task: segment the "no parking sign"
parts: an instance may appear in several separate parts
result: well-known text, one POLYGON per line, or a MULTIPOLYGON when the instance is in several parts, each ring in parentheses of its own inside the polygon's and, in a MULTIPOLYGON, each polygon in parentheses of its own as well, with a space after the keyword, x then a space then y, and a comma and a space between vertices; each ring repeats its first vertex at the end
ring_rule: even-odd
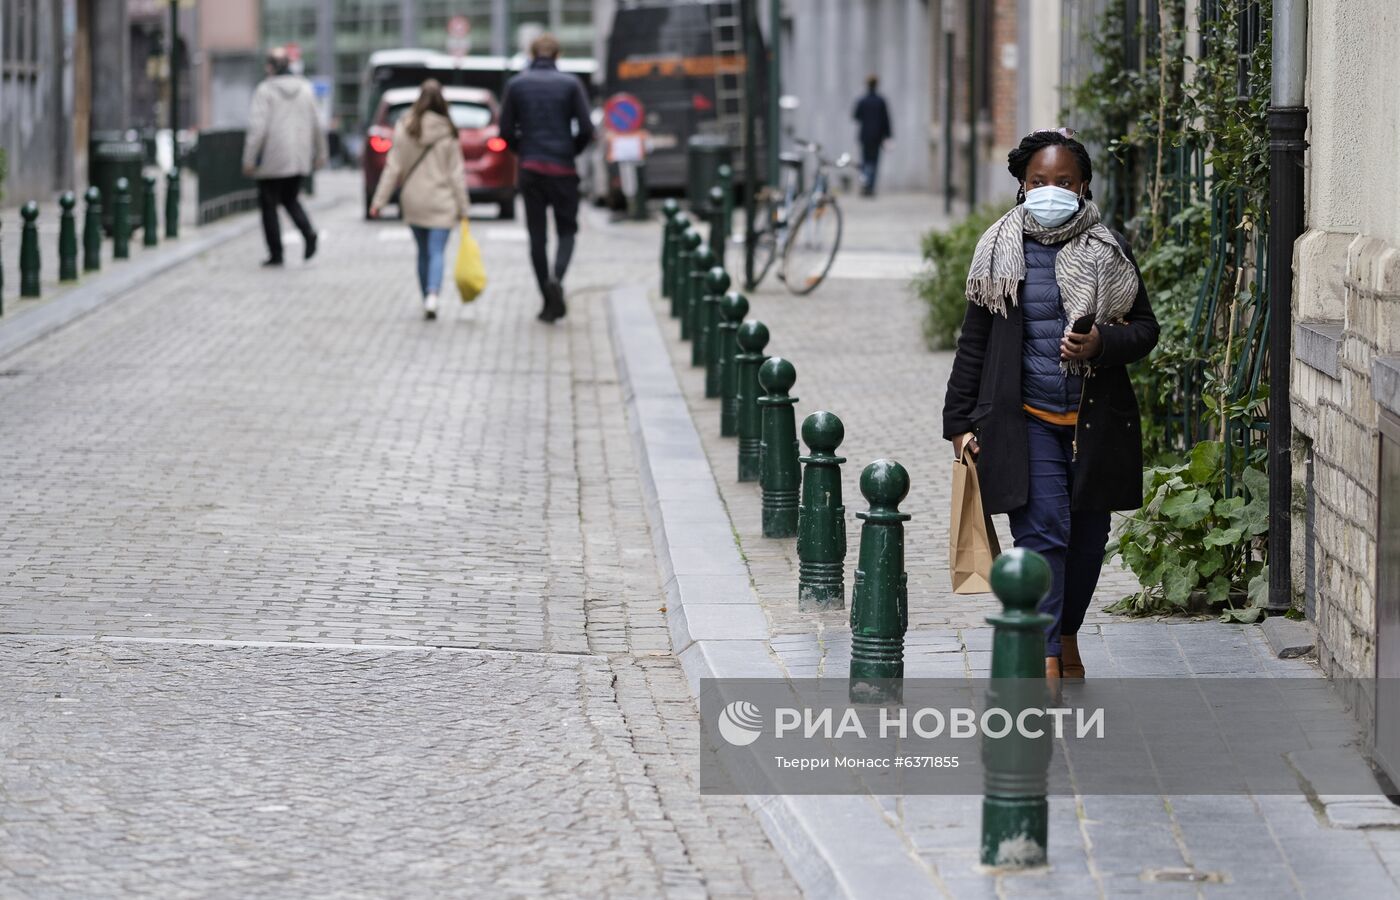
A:
POLYGON ((604 120, 610 130, 619 134, 631 134, 643 128, 644 109, 640 100, 634 96, 626 93, 618 93, 611 96, 604 105, 604 120))

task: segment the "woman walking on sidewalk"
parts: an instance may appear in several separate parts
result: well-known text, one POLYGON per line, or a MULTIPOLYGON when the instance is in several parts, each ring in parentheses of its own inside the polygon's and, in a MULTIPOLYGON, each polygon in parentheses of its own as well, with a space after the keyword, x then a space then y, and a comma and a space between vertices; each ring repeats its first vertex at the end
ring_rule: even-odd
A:
POLYGON ((396 189, 400 191, 399 204, 403 218, 411 228, 417 245, 418 277, 425 317, 436 318, 439 293, 443 276, 445 248, 453 225, 468 218, 469 206, 461 147, 439 82, 429 78, 422 85, 420 94, 410 110, 396 125, 391 150, 370 206, 370 215, 375 218, 396 189))
POLYGON ((1103 225, 1089 189, 1093 168, 1086 149, 1064 128, 1030 133, 1008 156, 1010 173, 1021 183, 1017 203, 979 239, 967 278, 967 309, 945 398, 944 433, 959 458, 966 447, 976 458, 985 511, 1008 514, 1016 546, 1042 553, 1052 569, 1052 589, 1039 608, 1055 618, 1046 633, 1046 677, 1084 677, 1076 638, 1099 578, 1112 510, 1138 509, 1142 502, 1142 450, 1138 407, 1125 366, 1147 356, 1157 342, 1158 326, 1133 255, 1124 237, 1103 225))

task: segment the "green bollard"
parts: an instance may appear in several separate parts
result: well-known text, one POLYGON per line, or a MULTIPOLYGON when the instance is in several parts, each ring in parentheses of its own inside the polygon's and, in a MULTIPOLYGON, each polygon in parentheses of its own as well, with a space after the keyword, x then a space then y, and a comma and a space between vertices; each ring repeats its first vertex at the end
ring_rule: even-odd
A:
POLYGON ((739 482, 759 481, 761 473, 761 411, 757 401, 761 391, 758 376, 759 370, 767 358, 762 352, 770 339, 768 328, 760 321, 747 321, 741 324, 736 334, 736 342, 740 351, 736 357, 736 408, 738 443, 737 470, 739 482))
POLYGON ((116 180, 113 214, 113 234, 114 258, 119 259, 130 258, 129 244, 131 231, 130 212, 130 184, 124 176, 116 180))
POLYGON ((690 217, 683 213, 676 213, 676 217, 672 224, 671 245, 671 269, 666 270, 666 297, 671 298, 671 318, 676 319, 680 314, 680 292, 676 284, 679 280, 680 266, 680 254, 685 243, 686 228, 690 228, 690 217))
POLYGON ((723 217, 724 198, 722 188, 715 186, 710 189, 709 194, 710 209, 709 246, 720 260, 724 260, 725 244, 727 237, 723 217))
POLYGON ((661 294, 663 298, 671 298, 671 273, 674 260, 676 238, 675 221, 680 205, 672 198, 668 198, 662 205, 663 221, 663 234, 661 260, 661 294))
POLYGON ((733 186, 733 170, 728 164, 722 164, 717 168, 717 173, 720 183, 720 187, 723 192, 722 207, 722 215, 723 229, 727 245, 730 236, 732 232, 734 197, 733 186))
POLYGON ((60 213, 60 226, 58 250, 59 262, 59 278, 61 282, 73 281, 78 279, 78 254, 76 224, 73 211, 76 201, 72 191, 66 191, 59 197, 60 213))
POLYGON ((802 501, 799 509, 797 550, 799 561, 798 601, 800 611, 844 608, 844 561, 847 548, 840 466, 846 459, 833 454, 844 438, 844 425, 834 413, 818 411, 805 418, 800 432, 810 454, 799 459, 805 466, 802 476, 802 501))
POLYGON ((795 381, 795 369, 789 361, 775 356, 764 362, 759 370, 759 381, 766 393, 757 400, 762 412, 761 444, 762 532, 764 537, 775 538, 794 537, 797 533, 800 482, 801 476, 794 407, 799 399, 788 395, 795 381))
POLYGON ((142 179, 144 184, 144 190, 142 216, 143 246, 152 247, 157 245, 159 224, 157 219, 156 180, 153 175, 145 174, 142 179))
POLYGON ((680 336, 682 340, 691 340, 690 319, 691 294, 693 286, 692 274, 695 268, 695 258, 703 243, 703 239, 693 225, 688 225, 681 238, 680 268, 676 275, 676 286, 678 305, 678 316, 680 320, 680 336))
POLYGON ((101 267, 101 252, 103 236, 102 225, 101 193, 98 187, 90 186, 85 194, 85 217, 83 235, 83 271, 99 271, 101 267))
POLYGON ((859 560, 854 580, 851 607, 852 643, 849 692, 853 702, 898 702, 902 696, 903 644, 908 622, 903 523, 911 517, 898 511, 898 505, 907 495, 911 484, 905 467, 892 460, 878 459, 867 466, 861 475, 860 490, 870 505, 869 512, 856 514, 865 521, 861 533, 859 560))
POLYGON ((720 348, 721 418, 720 433, 723 438, 738 435, 738 410, 737 389, 739 368, 737 358, 740 351, 737 341, 737 334, 741 324, 749 309, 749 304, 745 297, 736 291, 729 291, 720 302, 720 311, 722 319, 717 328, 718 344, 720 348))
POLYGON ((180 210, 180 168, 175 168, 166 174, 165 217, 165 238, 170 239, 178 238, 180 210))
MULTIPOLYGON (((1028 738, 1014 729, 1002 739, 983 736, 984 789, 980 858, 983 865, 1022 867, 1045 865, 1048 834, 1048 769, 1054 744, 1044 728, 1040 737, 1028 738)), ((994 629, 987 708, 1006 709, 1015 721, 1023 709, 1044 709, 1052 704, 1044 674, 1045 632, 1053 617, 1035 611, 1053 585, 1049 564, 1037 553, 1016 547, 1001 554, 993 565, 990 579, 992 590, 1003 605, 1003 614, 985 619, 994 629)))
POLYGON ((38 233, 36 221, 39 214, 38 205, 31 200, 22 207, 21 214, 23 221, 21 235, 19 267, 20 271, 20 297, 39 297, 41 293, 40 284, 40 271, 41 265, 38 233))
POLYGON ((705 385, 705 397, 718 399, 721 395, 721 358, 727 345, 722 342, 720 335, 721 304, 732 282, 722 266, 716 265, 709 270, 707 277, 708 294, 701 315, 706 370, 705 385))
POLYGON ((692 269, 685 313, 685 320, 689 326, 688 332, 692 342, 691 353, 691 366, 704 366, 706 357, 705 335, 703 329, 705 312, 707 308, 707 282, 709 270, 715 266, 715 258, 713 253, 707 246, 700 246, 692 256, 692 269))

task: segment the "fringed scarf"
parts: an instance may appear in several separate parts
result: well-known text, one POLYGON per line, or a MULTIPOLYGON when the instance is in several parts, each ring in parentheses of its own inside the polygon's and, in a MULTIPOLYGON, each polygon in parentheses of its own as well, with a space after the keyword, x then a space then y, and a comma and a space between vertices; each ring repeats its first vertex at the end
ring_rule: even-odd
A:
MULTIPOLYGON (((1064 244, 1056 257, 1055 276, 1069 323, 1091 313, 1098 325, 1123 317, 1133 305, 1139 286, 1139 275, 1110 230, 1102 224, 1097 205, 1087 201, 1070 220, 1054 228, 1044 227, 1019 204, 990 226, 977 243, 967 277, 965 293, 968 300, 1004 317, 1010 304, 1016 304, 1019 285, 1027 276, 1023 240, 1026 235, 1045 245, 1064 244)), ((1081 373, 1086 367, 1082 362, 1061 360, 1061 368, 1068 373, 1081 373)))

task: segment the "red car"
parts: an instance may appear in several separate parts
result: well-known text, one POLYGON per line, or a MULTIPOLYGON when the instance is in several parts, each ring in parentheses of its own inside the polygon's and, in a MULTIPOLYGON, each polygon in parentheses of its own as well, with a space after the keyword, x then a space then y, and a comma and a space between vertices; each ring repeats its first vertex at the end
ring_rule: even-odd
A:
MULTIPOLYGON (((494 96, 488 89, 448 86, 443 89, 453 123, 459 130, 459 139, 465 166, 468 190, 472 203, 497 203, 501 219, 514 219, 517 172, 516 160, 498 131, 499 110, 494 96)), ((388 153, 392 146, 395 123, 412 107, 420 92, 418 87, 388 89, 383 95, 368 130, 363 159, 365 213, 367 218, 370 201, 384 170, 388 153)))

